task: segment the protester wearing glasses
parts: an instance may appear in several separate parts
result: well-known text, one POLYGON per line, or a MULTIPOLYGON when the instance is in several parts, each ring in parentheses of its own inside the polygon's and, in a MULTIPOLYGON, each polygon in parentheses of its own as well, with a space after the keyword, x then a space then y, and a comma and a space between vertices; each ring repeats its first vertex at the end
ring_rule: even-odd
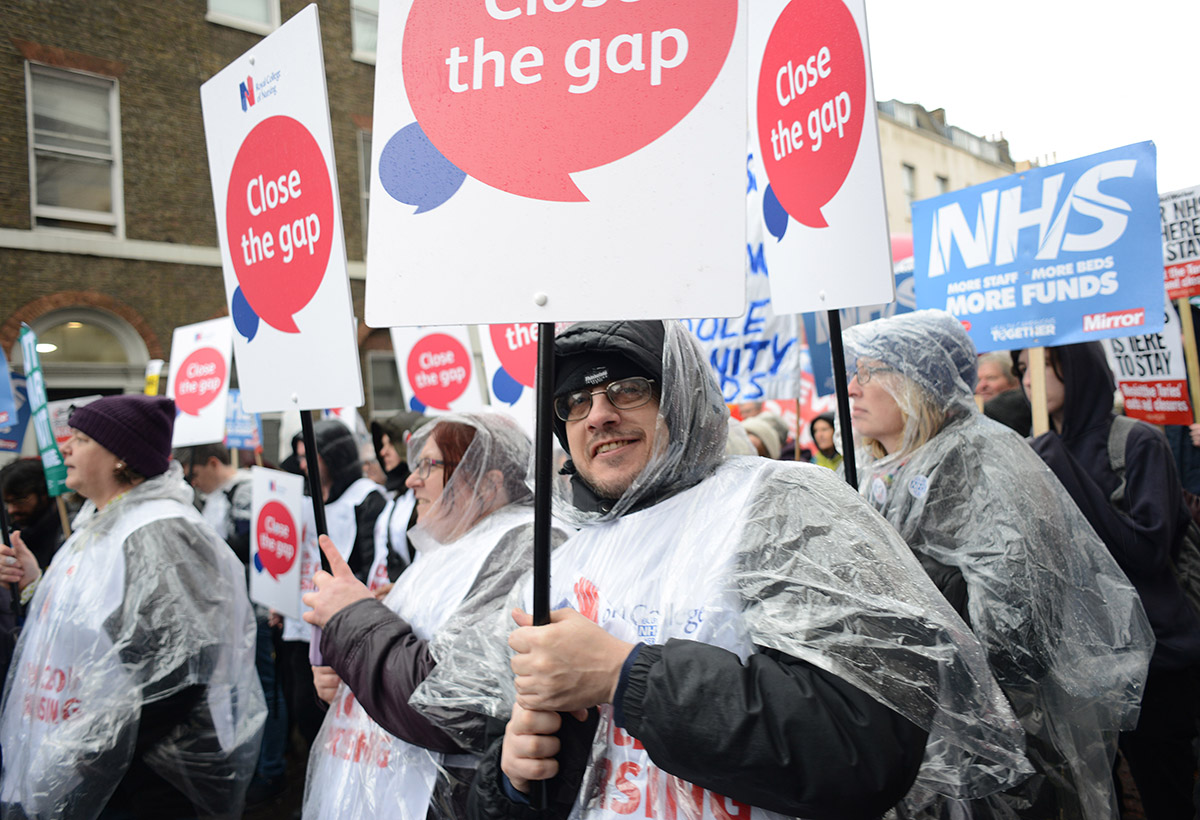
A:
MULTIPOLYGON (((755 457, 725 457, 728 412, 705 356, 692 336, 676 321, 594 321, 571 325, 555 338, 556 434, 570 452, 571 498, 557 498, 556 512, 581 528, 555 552, 550 592, 551 624, 533 627, 526 611, 492 620, 492 637, 453 654, 462 661, 455 669, 439 664, 413 699, 419 708, 507 721, 505 736, 483 759, 472 788, 468 818, 565 818, 856 818, 878 817, 904 797, 914 783, 942 788, 993 788, 1021 775, 1020 730, 983 660, 982 652, 902 542, 853 490, 828 469, 755 457), (535 780, 546 780, 547 807, 534 807, 527 794, 535 780)), ((524 581, 513 596, 527 611, 532 587, 524 581)))
POLYGON ((1027 753, 1037 773, 1015 789, 972 802, 946 799, 941 817, 1118 818, 1110 771, 1116 731, 1135 722, 1153 639, 1137 593, 1057 479, 1016 432, 980 414, 972 397, 977 372, 975 348, 958 320, 941 311, 919 311, 856 326, 845 332, 847 358, 856 368, 850 372, 851 423, 863 442, 858 456, 861 491, 902 536, 984 645, 993 671, 1027 732, 1027 753))
POLYGON ((255 767, 266 708, 254 664, 254 619, 240 562, 195 509, 180 466, 169 461, 175 407, 171 399, 130 395, 106 397, 73 411, 69 421, 73 435, 62 448, 67 486, 89 500, 75 519, 74 531, 40 579, 32 556, 15 536, 16 552, 6 549, 0 580, 17 583, 31 600, 6 693, 0 735, 5 755, 0 794, 4 817, 109 818, 239 817, 246 788, 255 767))
POLYGON ((511 419, 497 414, 446 415, 417 430, 409 443, 409 452, 418 454, 406 481, 416 500, 417 522, 409 535, 418 555, 380 604, 350 572, 322 538, 333 572, 316 574, 317 591, 304 596, 313 609, 305 619, 324 628, 321 650, 330 669, 319 676, 318 690, 331 705, 310 757, 304 812, 306 818, 372 817, 407 820, 462 817, 475 757, 410 707, 408 699, 436 664, 455 662, 439 649, 444 639, 471 626, 454 615, 463 605, 494 611, 532 561, 532 494, 524 481, 531 452, 528 438, 511 419))

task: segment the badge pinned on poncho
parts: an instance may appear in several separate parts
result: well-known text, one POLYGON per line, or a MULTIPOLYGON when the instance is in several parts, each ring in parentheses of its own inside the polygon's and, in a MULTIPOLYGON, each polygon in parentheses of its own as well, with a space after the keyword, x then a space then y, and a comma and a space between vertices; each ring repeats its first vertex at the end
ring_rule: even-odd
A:
POLYGON ((908 483, 908 489, 913 498, 917 499, 921 499, 927 494, 929 482, 927 477, 922 475, 916 475, 908 483))
POLYGON ((877 504, 882 505, 885 503, 887 494, 887 485, 881 477, 877 477, 873 480, 871 490, 873 499, 877 504))

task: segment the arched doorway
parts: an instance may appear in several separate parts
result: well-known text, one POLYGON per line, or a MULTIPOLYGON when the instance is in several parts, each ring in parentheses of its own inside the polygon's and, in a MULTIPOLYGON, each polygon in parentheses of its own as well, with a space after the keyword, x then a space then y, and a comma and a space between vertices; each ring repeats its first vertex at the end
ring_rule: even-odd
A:
MULTIPOLYGON (((53 401, 87 395, 139 392, 143 389, 146 366, 150 358, 146 344, 137 330, 121 317, 97 308, 79 306, 59 309, 45 313, 28 323, 38 336, 39 352, 44 372, 48 400, 53 401)), ((22 357, 19 345, 13 345, 13 364, 19 371, 22 357)))

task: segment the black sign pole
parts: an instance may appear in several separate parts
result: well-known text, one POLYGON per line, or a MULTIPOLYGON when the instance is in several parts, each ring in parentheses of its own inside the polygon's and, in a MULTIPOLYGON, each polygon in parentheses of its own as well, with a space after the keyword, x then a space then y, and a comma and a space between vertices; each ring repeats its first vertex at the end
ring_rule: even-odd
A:
MULTIPOLYGON (((300 413, 303 439, 305 444, 305 456, 307 476, 311 495, 315 522, 318 537, 328 534, 326 520, 321 477, 311 411, 303 409, 300 413)), ((323 665, 323 658, 320 651, 321 628, 313 626, 309 652, 310 664, 316 666, 323 665)), ((322 567, 326 572, 330 571, 330 567, 323 553, 318 550, 322 567)))
MULTIPOLYGON (((553 468, 554 322, 539 322, 536 382, 536 414, 534 476, 535 480, 534 497, 533 586, 533 621, 535 625, 546 625, 550 620, 551 496, 553 468)), ((534 809, 543 810, 547 807, 546 781, 532 781, 530 797, 534 809)))
POLYGON ((840 312, 836 310, 828 310, 828 328, 839 420, 840 421, 843 451, 843 464, 846 480, 856 492, 858 487, 847 383, 847 373, 840 318, 840 312))

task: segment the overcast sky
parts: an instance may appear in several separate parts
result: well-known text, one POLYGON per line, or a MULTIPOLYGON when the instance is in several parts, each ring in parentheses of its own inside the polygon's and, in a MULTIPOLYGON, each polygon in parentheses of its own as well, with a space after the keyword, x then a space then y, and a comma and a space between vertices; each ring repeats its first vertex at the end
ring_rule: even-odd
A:
POLYGON ((1014 160, 1037 159, 1053 153, 1059 162, 1140 141, 1153 140, 1157 148, 1159 193, 1200 185, 1200 0, 1135 0, 1128 2, 1061 0, 866 0, 876 99, 897 99, 946 110, 947 122, 981 136, 1005 135, 1014 160))

